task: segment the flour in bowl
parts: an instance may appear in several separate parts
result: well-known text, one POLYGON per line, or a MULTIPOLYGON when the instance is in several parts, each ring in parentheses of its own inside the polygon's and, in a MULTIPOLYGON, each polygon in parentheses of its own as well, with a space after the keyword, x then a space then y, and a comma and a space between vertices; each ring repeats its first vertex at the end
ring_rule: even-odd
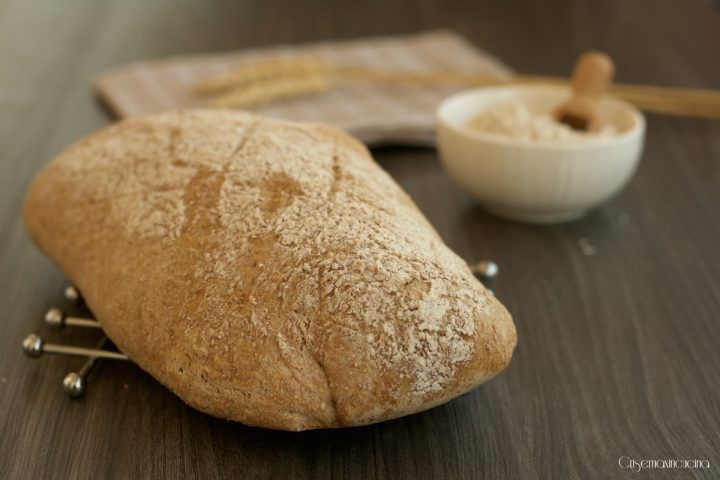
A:
POLYGON ((551 141, 574 142, 614 136, 618 133, 616 127, 611 124, 606 124, 588 131, 579 131, 557 121, 550 112, 539 114, 530 111, 524 103, 516 101, 495 104, 469 121, 466 126, 475 131, 501 136, 510 139, 535 142, 551 141))

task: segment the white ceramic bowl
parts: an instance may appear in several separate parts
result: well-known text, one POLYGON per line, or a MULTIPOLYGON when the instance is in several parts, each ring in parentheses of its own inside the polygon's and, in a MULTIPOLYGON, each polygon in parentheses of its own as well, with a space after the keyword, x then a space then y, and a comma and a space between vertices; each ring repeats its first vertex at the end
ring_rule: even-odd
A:
POLYGON ((467 122, 493 104, 515 100, 525 103, 531 112, 540 113, 551 111, 570 95, 567 88, 556 86, 509 86, 473 89, 453 95, 442 103, 437 111, 438 131, 437 142, 441 158, 451 176, 469 192, 479 199, 490 212, 507 218, 535 223, 553 223, 580 218, 590 209, 606 201, 621 190, 636 170, 642 151, 646 121, 640 111, 632 105, 614 98, 605 98, 600 104, 598 115, 601 122, 614 124, 619 134, 570 143, 555 141, 534 142, 518 140, 473 130, 466 126, 467 122))

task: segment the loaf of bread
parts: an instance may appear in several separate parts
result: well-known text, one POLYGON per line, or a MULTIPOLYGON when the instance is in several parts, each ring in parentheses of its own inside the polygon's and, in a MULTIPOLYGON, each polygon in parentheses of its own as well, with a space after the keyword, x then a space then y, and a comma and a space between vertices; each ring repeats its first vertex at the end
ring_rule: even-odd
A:
POLYGON ((516 343, 515 327, 505 308, 475 279, 464 262, 450 250, 400 187, 375 163, 364 146, 346 134, 327 126, 270 120, 240 113, 201 110, 174 112, 123 121, 103 129, 71 146, 43 170, 31 185, 23 213, 29 234, 81 290, 90 309, 121 351, 193 407, 216 416, 272 429, 299 430, 368 424, 427 409, 473 389, 507 367, 516 343))

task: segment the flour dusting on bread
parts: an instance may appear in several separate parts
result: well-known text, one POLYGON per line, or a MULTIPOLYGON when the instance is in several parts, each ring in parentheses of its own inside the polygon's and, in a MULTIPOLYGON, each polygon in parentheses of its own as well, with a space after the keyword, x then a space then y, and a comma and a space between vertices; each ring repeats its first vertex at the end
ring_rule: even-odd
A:
MULTIPOLYGON (((445 401, 493 376, 507 364, 515 344, 514 327, 503 307, 473 278, 464 262, 449 250, 402 189, 372 161, 366 149, 353 139, 329 127, 269 120, 238 113, 190 110, 123 122, 76 144, 52 164, 53 182, 38 186, 25 209, 43 209, 56 190, 70 196, 64 218, 67 223, 84 214, 95 220, 93 235, 120 253, 115 277, 125 285, 132 275, 124 269, 139 268, 130 292, 115 293, 100 287, 90 291, 90 304, 112 338, 140 364, 194 406, 219 416, 275 428, 300 429, 367 423, 405 414, 445 401), (130 328, 120 316, 131 311, 140 317, 130 328), (170 342, 148 325, 162 326, 172 333, 170 342), (145 298, 143 306, 128 305, 131 293, 145 298), (161 347, 171 352, 161 359, 148 350, 161 347), (92 299, 95 290, 106 300, 92 299), (143 255, 126 250, 141 247, 143 255)), ((104 279, 92 249, 80 253, 65 245, 49 245, 41 232, 49 226, 28 213, 29 229, 48 252, 63 251, 85 267, 74 269, 60 257, 55 259, 83 284, 104 279)))

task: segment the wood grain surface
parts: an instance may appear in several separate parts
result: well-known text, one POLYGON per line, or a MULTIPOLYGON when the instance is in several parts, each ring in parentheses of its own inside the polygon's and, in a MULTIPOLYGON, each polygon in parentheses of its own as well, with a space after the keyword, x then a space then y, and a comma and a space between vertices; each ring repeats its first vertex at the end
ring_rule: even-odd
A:
POLYGON ((465 1, 247 1, 0 0, 0 379, 0 479, 279 478, 720 478, 720 122, 649 116, 646 152, 636 177, 621 195, 579 223, 540 228, 491 218, 443 172, 434 151, 399 148, 376 151, 376 158, 406 189, 453 249, 470 262, 489 257, 500 265, 501 275, 491 286, 515 317, 520 340, 511 366, 504 374, 464 397, 424 413, 369 427, 295 434, 254 429, 206 416, 188 407, 132 364, 103 362, 93 374, 86 398, 69 401, 59 387, 63 375, 83 363, 78 358, 48 357, 31 362, 22 355, 19 344, 26 334, 38 330, 49 339, 91 346, 96 336, 87 332, 47 332, 40 319, 48 306, 63 305, 64 276, 28 241, 19 214, 24 192, 34 173, 70 142, 111 121, 89 93, 89 79, 104 68, 138 59, 291 42, 409 32, 441 27, 454 28, 523 73, 568 74, 575 56, 593 47, 613 55, 621 81, 720 88, 720 13, 710 1, 694 0, 575 1, 571 0, 465 1), (637 459, 706 459, 711 469, 632 472, 617 465, 622 455, 637 459))

